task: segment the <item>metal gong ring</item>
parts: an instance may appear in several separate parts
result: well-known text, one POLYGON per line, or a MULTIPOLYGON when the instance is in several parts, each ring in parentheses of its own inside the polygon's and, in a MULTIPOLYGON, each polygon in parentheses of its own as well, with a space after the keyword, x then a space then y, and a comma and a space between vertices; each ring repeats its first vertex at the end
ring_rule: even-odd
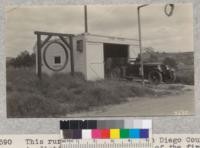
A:
POLYGON ((175 8, 174 4, 166 4, 164 10, 165 14, 169 17, 172 16, 172 15, 174 11, 174 6, 175 8))
POLYGON ((66 66, 68 62, 68 52, 65 46, 61 43, 57 41, 52 41, 54 42, 50 42, 44 49, 43 55, 44 63, 47 67, 53 71, 59 71, 63 70, 66 66), (66 56, 66 60, 65 60, 64 64, 60 65, 62 66, 58 68, 56 68, 51 65, 49 65, 49 63, 47 61, 47 52, 48 48, 53 44, 56 44, 60 46, 64 51, 66 56))

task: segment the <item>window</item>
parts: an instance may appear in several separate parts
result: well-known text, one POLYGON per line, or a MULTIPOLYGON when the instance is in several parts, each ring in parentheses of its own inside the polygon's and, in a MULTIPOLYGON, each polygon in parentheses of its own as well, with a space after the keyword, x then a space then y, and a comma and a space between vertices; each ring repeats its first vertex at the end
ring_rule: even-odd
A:
POLYGON ((77 51, 78 51, 82 52, 83 50, 83 40, 77 40, 77 51))
POLYGON ((61 57, 59 56, 55 56, 54 59, 54 63, 57 64, 61 64, 61 57))

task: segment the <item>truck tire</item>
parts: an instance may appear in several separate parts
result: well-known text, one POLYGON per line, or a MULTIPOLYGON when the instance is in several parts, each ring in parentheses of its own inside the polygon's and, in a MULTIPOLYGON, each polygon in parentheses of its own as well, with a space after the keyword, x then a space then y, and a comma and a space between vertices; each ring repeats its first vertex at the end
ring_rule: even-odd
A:
POLYGON ((172 83, 176 80, 176 76, 175 72, 170 72, 169 75, 165 81, 167 83, 172 83))
POLYGON ((148 79, 151 84, 156 84, 156 85, 161 83, 162 81, 162 74, 160 72, 156 71, 151 71, 148 75, 148 79))

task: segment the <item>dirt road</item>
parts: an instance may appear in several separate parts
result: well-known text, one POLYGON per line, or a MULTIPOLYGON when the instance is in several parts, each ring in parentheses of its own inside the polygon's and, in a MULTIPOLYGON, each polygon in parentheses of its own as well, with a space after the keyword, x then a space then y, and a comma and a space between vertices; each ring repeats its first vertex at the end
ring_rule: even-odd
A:
POLYGON ((95 108, 95 110, 79 113, 67 115, 68 117, 72 117, 89 116, 150 116, 155 115, 153 116, 168 115, 190 115, 194 113, 194 90, 193 86, 185 86, 185 88, 183 92, 179 93, 174 93, 167 96, 166 95, 158 97, 157 96, 153 97, 154 96, 148 97, 142 97, 130 98, 128 102, 116 105, 111 105, 95 108))

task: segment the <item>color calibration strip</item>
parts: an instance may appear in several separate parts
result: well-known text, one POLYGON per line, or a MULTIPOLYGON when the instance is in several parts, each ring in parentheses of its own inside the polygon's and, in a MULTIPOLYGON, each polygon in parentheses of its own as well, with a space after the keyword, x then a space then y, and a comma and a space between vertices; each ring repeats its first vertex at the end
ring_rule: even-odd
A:
POLYGON ((146 139, 150 138, 151 131, 152 127, 152 121, 150 120, 83 120, 85 121, 79 120, 70 120, 66 121, 60 121, 60 127, 61 131, 62 139, 146 139))
POLYGON ((149 138, 149 129, 88 129, 84 130, 74 129, 76 130, 65 129, 67 130, 63 130, 62 133, 64 139, 132 139, 149 138))

